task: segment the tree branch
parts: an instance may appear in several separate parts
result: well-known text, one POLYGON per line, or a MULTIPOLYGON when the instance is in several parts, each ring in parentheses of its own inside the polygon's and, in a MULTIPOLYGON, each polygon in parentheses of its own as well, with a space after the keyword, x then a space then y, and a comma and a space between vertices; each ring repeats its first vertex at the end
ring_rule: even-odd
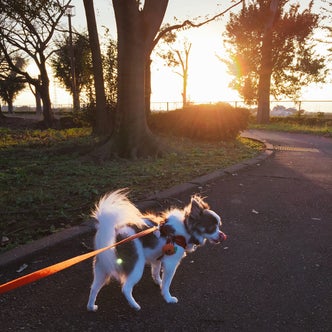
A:
POLYGON ((175 30, 188 27, 189 28, 194 27, 192 28, 197 28, 209 23, 213 21, 222 16, 235 7, 242 3, 245 0, 241 0, 239 1, 220 13, 215 15, 209 19, 206 20, 199 23, 193 23, 193 22, 189 20, 185 20, 183 23, 170 26, 160 31, 159 33, 153 41, 152 46, 150 53, 151 53, 153 49, 157 44, 160 40, 162 38, 168 33, 174 30, 175 30))

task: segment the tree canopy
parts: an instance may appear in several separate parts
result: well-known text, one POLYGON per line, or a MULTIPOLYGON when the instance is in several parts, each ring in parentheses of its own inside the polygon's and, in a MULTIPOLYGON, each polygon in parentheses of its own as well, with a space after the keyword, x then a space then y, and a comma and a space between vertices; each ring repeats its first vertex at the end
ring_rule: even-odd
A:
MULTIPOLYGON (((1 56, 0 61, 0 99, 7 103, 8 107, 8 112, 13 114, 13 103, 18 94, 22 91, 25 87, 24 79, 20 76, 8 66, 7 62, 1 56)), ((26 61, 21 57, 17 56, 13 61, 17 67, 23 70, 26 65, 26 61)))
MULTIPOLYGON (((92 66, 90 46, 88 36, 84 34, 75 33, 73 39, 72 44, 75 60, 75 67, 76 87, 79 94, 85 89, 89 90, 91 88, 93 71, 92 70, 92 66)), ((72 92, 71 62, 70 55, 70 44, 67 36, 55 44, 57 50, 51 60, 51 65, 55 76, 66 89, 67 91, 72 92)))
POLYGON ((49 91, 49 79, 46 66, 46 62, 51 55, 54 49, 50 47, 54 35, 59 24, 60 19, 65 13, 66 8, 70 1, 56 0, 36 0, 32 1, 20 0, 1 0, 0 5, 0 51, 4 54, 5 58, 11 69, 23 77, 29 84, 34 85, 42 100, 43 106, 44 121, 47 126, 51 126, 53 121, 53 116, 51 108, 51 103, 49 91), (32 77, 27 70, 23 70, 14 64, 13 57, 19 55, 35 63, 38 69, 39 73, 38 77, 32 77))
POLYGON ((270 70, 270 88, 268 92, 276 98, 283 97, 297 98, 302 87, 314 82, 323 82, 326 76, 325 63, 324 57, 317 54, 314 50, 313 33, 318 26, 319 20, 319 15, 314 13, 312 1, 302 12, 300 3, 290 4, 288 0, 277 1, 278 5, 271 27, 269 38, 264 46, 264 37, 268 20, 271 16, 271 0, 253 0, 237 14, 231 13, 229 21, 226 26, 225 43, 230 60, 224 60, 228 67, 229 71, 234 77, 230 87, 237 90, 248 104, 259 102, 259 85, 260 75, 266 69, 270 70), (270 48, 268 59, 264 58, 264 48, 270 48), (289 7, 286 11, 286 3, 289 7))

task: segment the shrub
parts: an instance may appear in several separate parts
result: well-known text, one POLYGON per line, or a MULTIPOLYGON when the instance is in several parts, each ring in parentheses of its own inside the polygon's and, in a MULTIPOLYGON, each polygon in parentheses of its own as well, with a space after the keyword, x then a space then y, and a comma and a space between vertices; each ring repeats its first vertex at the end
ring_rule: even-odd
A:
POLYGON ((249 112, 247 109, 239 108, 235 108, 228 104, 224 103, 220 103, 212 105, 192 105, 182 109, 166 112, 152 113, 149 119, 149 125, 152 131, 159 133, 170 134, 176 136, 187 137, 192 139, 207 140, 205 141, 231 140, 236 138, 241 131, 247 128, 249 117, 249 112))
MULTIPOLYGON (((75 115, 75 121, 83 126, 90 126, 94 128, 95 128, 96 124, 96 105, 93 103, 92 103, 84 105, 81 109, 79 113, 78 111, 75 115)), ((109 123, 113 123, 115 116, 116 104, 111 102, 106 104, 106 108, 108 121, 109 123)))

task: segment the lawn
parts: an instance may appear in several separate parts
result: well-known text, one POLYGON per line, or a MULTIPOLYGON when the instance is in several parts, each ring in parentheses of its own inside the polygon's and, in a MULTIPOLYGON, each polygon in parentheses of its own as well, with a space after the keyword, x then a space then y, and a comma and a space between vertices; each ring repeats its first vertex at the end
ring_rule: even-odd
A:
POLYGON ((286 117, 284 122, 272 122, 268 124, 261 124, 251 123, 250 126, 251 129, 261 129, 278 131, 289 132, 307 133, 311 134, 320 135, 328 137, 332 137, 332 120, 327 122, 322 125, 312 125, 297 123, 292 123, 288 122, 286 117))
POLYGON ((181 138, 163 137, 172 152, 161 158, 131 161, 118 159, 101 164, 89 160, 83 156, 95 142, 90 129, 86 128, 61 130, 14 130, 0 127, 0 185, 1 189, 0 206, 2 218, 0 228, 1 252, 21 244, 26 243, 68 227, 79 224, 88 219, 91 209, 98 198, 107 192, 124 187, 131 188, 130 197, 135 201, 146 198, 154 193, 218 169, 223 168, 258 154, 262 148, 262 144, 247 139, 239 138, 231 142, 199 142, 181 138))

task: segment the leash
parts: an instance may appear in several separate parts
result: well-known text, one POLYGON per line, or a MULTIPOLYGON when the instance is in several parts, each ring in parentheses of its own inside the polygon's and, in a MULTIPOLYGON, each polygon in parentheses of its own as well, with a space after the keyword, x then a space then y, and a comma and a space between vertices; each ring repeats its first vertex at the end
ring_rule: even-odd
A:
POLYGON ((0 294, 2 294, 33 282, 51 275, 70 267, 90 258, 103 252, 122 244, 144 236, 155 231, 159 229, 157 225, 135 234, 128 237, 118 242, 106 247, 84 254, 80 255, 53 265, 47 267, 21 277, 0 285, 0 294))

